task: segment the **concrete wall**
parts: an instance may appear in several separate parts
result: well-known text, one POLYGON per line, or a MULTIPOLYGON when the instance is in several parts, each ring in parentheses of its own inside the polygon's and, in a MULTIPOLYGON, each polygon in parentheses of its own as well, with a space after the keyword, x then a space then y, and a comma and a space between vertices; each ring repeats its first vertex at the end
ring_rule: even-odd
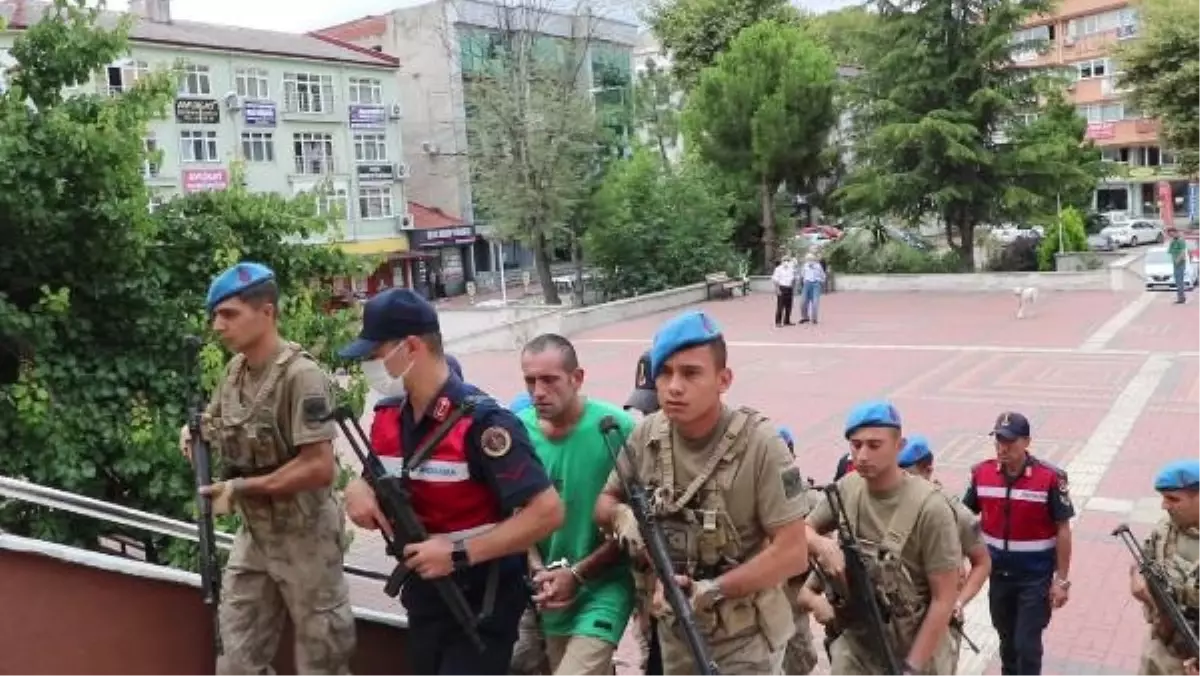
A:
MULTIPOLYGON (((1014 289, 1032 287, 1047 291, 1118 291, 1131 288, 1129 281, 1139 279, 1132 270, 1140 257, 1136 255, 1125 255, 1099 269, 1064 272, 981 272, 966 274, 886 274, 874 275, 834 274, 835 290, 842 292, 908 292, 919 291, 942 292, 1010 292, 1014 289)), ((769 277, 754 277, 751 284, 752 291, 770 293, 774 290, 769 277)))
POLYGON ((446 310, 442 309, 438 313, 443 339, 448 341, 493 329, 514 322, 530 319, 549 313, 560 313, 560 309, 541 306, 511 306, 496 308, 477 308, 446 310))

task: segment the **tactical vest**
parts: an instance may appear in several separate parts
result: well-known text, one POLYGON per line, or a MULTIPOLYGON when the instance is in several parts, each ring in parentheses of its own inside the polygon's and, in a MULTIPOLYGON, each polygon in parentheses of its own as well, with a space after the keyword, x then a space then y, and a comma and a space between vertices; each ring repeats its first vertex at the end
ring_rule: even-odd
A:
MULTIPOLYGON (((1150 536, 1150 554, 1155 562, 1159 562, 1167 578, 1172 598, 1179 604, 1190 621, 1195 623, 1200 612, 1200 561, 1188 559, 1180 550, 1180 541, 1190 539, 1167 518, 1160 522, 1150 536)), ((1168 647, 1173 654, 1182 658, 1189 657, 1186 643, 1181 635, 1177 635, 1168 647)), ((1153 621, 1157 618, 1147 608, 1148 620, 1153 621)))
MULTIPOLYGON (((217 442, 223 464, 223 476, 227 478, 257 476, 271 473, 295 457, 296 450, 289 440, 290 431, 280 429, 277 414, 284 376, 296 359, 314 359, 299 346, 289 341, 264 373, 259 388, 248 401, 242 401, 241 382, 247 372, 246 356, 239 354, 231 361, 222 387, 217 416, 206 421, 210 431, 205 435, 217 442)), ((253 523, 270 524, 277 528, 297 527, 312 518, 331 497, 331 489, 326 488, 297 494, 289 498, 273 498, 258 496, 238 496, 238 507, 253 531, 253 523)))
MULTIPOLYGON (((913 491, 907 500, 898 506, 887 525, 882 542, 873 542, 859 537, 867 570, 876 591, 894 650, 900 655, 908 654, 929 604, 930 597, 919 595, 910 572, 902 558, 904 547, 916 526, 919 517, 929 500, 940 492, 929 481, 909 476, 906 481, 916 481, 919 490, 913 491)), ((852 528, 857 528, 864 503, 869 497, 865 481, 859 475, 849 475, 840 485, 848 520, 852 528)), ((863 618, 839 616, 839 624, 851 631, 862 627, 863 618)))
MULTIPOLYGON (((676 484, 672 426, 664 415, 656 413, 651 423, 647 450, 653 458, 654 465, 649 477, 653 509, 662 527, 676 572, 696 580, 713 579, 752 557, 758 551, 743 551, 739 532, 729 512, 725 497, 732 487, 755 429, 769 421, 759 413, 749 408, 739 408, 734 411, 725 430, 709 451, 705 466, 685 488, 676 484)), ((761 631, 773 650, 782 650, 795 629, 790 603, 781 584, 748 597, 721 600, 710 612, 696 616, 701 628, 713 642, 761 631)))

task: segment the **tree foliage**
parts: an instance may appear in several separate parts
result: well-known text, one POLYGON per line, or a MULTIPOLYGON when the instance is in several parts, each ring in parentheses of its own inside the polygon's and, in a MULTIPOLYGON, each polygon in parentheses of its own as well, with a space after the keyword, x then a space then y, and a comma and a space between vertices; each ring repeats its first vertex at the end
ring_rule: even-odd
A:
POLYGON ((546 36, 541 25, 550 15, 547 8, 536 3, 502 1, 495 7, 498 28, 492 33, 494 49, 480 56, 464 76, 469 110, 469 135, 474 193, 485 220, 495 225, 503 235, 525 242, 534 253, 538 277, 547 305, 560 303, 550 270, 551 254, 557 244, 573 243, 571 221, 588 193, 589 182, 596 173, 597 148, 605 141, 588 94, 580 85, 586 69, 591 37, 589 31, 560 41, 546 36))
POLYGON ((631 157, 611 166, 594 201, 595 221, 584 238, 587 261, 601 271, 604 291, 610 296, 621 297, 648 293, 702 281, 706 273, 723 269, 734 275, 739 266, 729 242, 733 224, 728 217, 728 197, 719 191, 705 168, 686 162, 675 172, 650 148, 638 148, 631 157))
POLYGON ((1099 165, 1066 149, 1082 140, 1082 132, 1058 123, 1063 104, 1050 104, 1054 123, 1020 131, 1020 115, 1039 112, 1039 100, 1046 89, 1043 74, 1014 66, 1013 53, 1031 46, 1011 39, 1027 16, 1050 9, 1046 0, 985 0, 968 6, 954 0, 910 0, 897 5, 881 0, 879 28, 870 57, 871 67, 855 80, 859 93, 856 110, 856 170, 838 194, 846 210, 875 215, 892 215, 913 223, 932 216, 944 224, 948 241, 959 253, 965 269, 973 269, 975 225, 1028 216, 1031 208, 1052 203, 1061 183, 1076 185, 1098 177, 1099 165))
POLYGON ((687 141, 705 160, 723 169, 753 177, 759 191, 764 262, 773 259, 776 238, 775 195, 782 179, 820 171, 828 134, 838 120, 833 101, 837 73, 830 54, 798 26, 763 20, 741 32, 713 66, 702 71, 696 88, 690 93, 683 118, 687 141))
POLYGON ((738 35, 746 28, 764 20, 794 23, 799 22, 800 14, 787 0, 656 0, 650 4, 645 18, 665 53, 670 55, 673 73, 686 91, 696 84, 701 71, 715 63, 718 55, 726 51, 738 35))
POLYGON ((669 165, 673 160, 681 131, 681 110, 682 96, 672 72, 661 67, 651 59, 646 64, 646 68, 637 81, 634 92, 634 123, 648 143, 657 150, 663 162, 669 165))
POLYGON ((822 44, 829 50, 839 65, 869 67, 870 43, 876 39, 879 15, 862 6, 853 6, 804 17, 803 22, 807 30, 822 44))
MULTIPOLYGON (((194 493, 190 469, 176 448, 191 385, 183 349, 185 335, 206 335, 203 302, 209 280, 222 268, 240 259, 255 259, 275 268, 285 299, 282 305, 284 335, 313 347, 319 359, 352 333, 353 316, 322 311, 329 293, 313 280, 355 272, 357 264, 338 250, 298 242, 326 232, 331 224, 315 216, 313 199, 249 193, 236 182, 231 190, 179 197, 151 215, 142 173, 146 124, 163 113, 174 89, 174 78, 165 72, 139 80, 137 87, 116 97, 82 94, 63 98, 62 87, 88 81, 94 71, 126 53, 125 26, 109 31, 96 27, 94 11, 60 0, 49 17, 20 34, 11 52, 19 64, 0 102, 0 216, 5 244, 0 250, 0 357, 13 377, 0 386, 0 473, 171 517, 190 519, 194 493)), ((13 502, 0 509, 0 529, 82 546, 95 546, 98 535, 113 533, 113 527, 13 502)), ((205 384, 213 385, 227 357, 210 337, 203 353, 205 384)), ((148 560, 161 560, 166 539, 129 532, 144 543, 148 560)))
POLYGON ((1073 207, 1064 208, 1060 218, 1055 220, 1046 231, 1037 248, 1038 268, 1043 271, 1052 271, 1056 269, 1056 254, 1062 252, 1076 252, 1089 250, 1083 216, 1081 212, 1073 207), (1062 238, 1060 243, 1060 229, 1062 238))
POLYGON ((1123 84, 1132 88, 1129 98, 1142 112, 1160 120, 1165 145, 1177 153, 1183 174, 1194 175, 1197 171, 1197 150, 1200 143, 1200 54, 1197 46, 1200 42, 1200 7, 1192 0, 1143 0, 1138 6, 1141 28, 1139 38, 1126 44, 1117 54, 1123 72, 1121 79, 1123 84))

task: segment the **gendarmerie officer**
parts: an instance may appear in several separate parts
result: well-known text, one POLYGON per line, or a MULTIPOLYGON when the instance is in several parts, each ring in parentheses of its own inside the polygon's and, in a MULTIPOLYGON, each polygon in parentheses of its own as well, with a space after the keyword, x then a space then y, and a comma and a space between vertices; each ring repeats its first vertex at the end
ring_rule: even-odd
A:
POLYGON ((1069 495, 1066 472, 1029 454, 1031 431, 1028 419, 1020 413, 1006 411, 997 418, 993 431, 996 458, 983 461, 973 467, 963 504, 981 517, 980 526, 992 560, 989 593, 991 618, 1000 640, 1002 674, 1040 674, 1043 654, 1042 636, 1053 611, 1066 603, 1070 586, 1071 537, 1070 520, 1075 514, 1069 495))
MULTIPOLYGON (((408 473, 413 507, 431 535, 427 541, 404 546, 405 563, 418 575, 404 587, 401 598, 408 613, 411 665, 415 674, 506 674, 527 597, 525 551, 559 527, 563 519, 563 505, 532 450, 523 426, 511 413, 453 374, 445 359, 437 313, 427 301, 408 289, 392 289, 376 296, 365 305, 361 337, 340 351, 343 358, 364 360, 364 371, 385 372, 389 378, 404 380, 405 404, 372 422, 372 445, 389 471, 399 471, 405 460, 458 407, 472 397, 474 410, 452 427, 425 462, 408 473), (452 574, 475 611, 485 616, 478 629, 487 649, 481 654, 470 642, 428 580, 452 574)), ((358 478, 345 488, 347 511, 354 523, 365 528, 388 528, 369 484, 358 478)))

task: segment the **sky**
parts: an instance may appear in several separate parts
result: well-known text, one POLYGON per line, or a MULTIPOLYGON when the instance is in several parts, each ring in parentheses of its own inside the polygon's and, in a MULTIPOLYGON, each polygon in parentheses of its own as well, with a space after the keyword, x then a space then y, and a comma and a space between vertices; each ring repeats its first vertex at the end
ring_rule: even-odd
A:
MULTIPOLYGON (((290 32, 303 32, 395 8, 423 3, 428 0, 339 0, 335 2, 328 0, 171 0, 172 16, 177 19, 290 32)), ((596 4, 610 6, 615 14, 634 18, 645 0, 595 0, 596 4)), ((816 12, 825 11, 853 4, 853 0, 793 0, 793 4, 816 12)), ((129 0, 109 0, 106 7, 115 11, 125 11, 129 0)))

